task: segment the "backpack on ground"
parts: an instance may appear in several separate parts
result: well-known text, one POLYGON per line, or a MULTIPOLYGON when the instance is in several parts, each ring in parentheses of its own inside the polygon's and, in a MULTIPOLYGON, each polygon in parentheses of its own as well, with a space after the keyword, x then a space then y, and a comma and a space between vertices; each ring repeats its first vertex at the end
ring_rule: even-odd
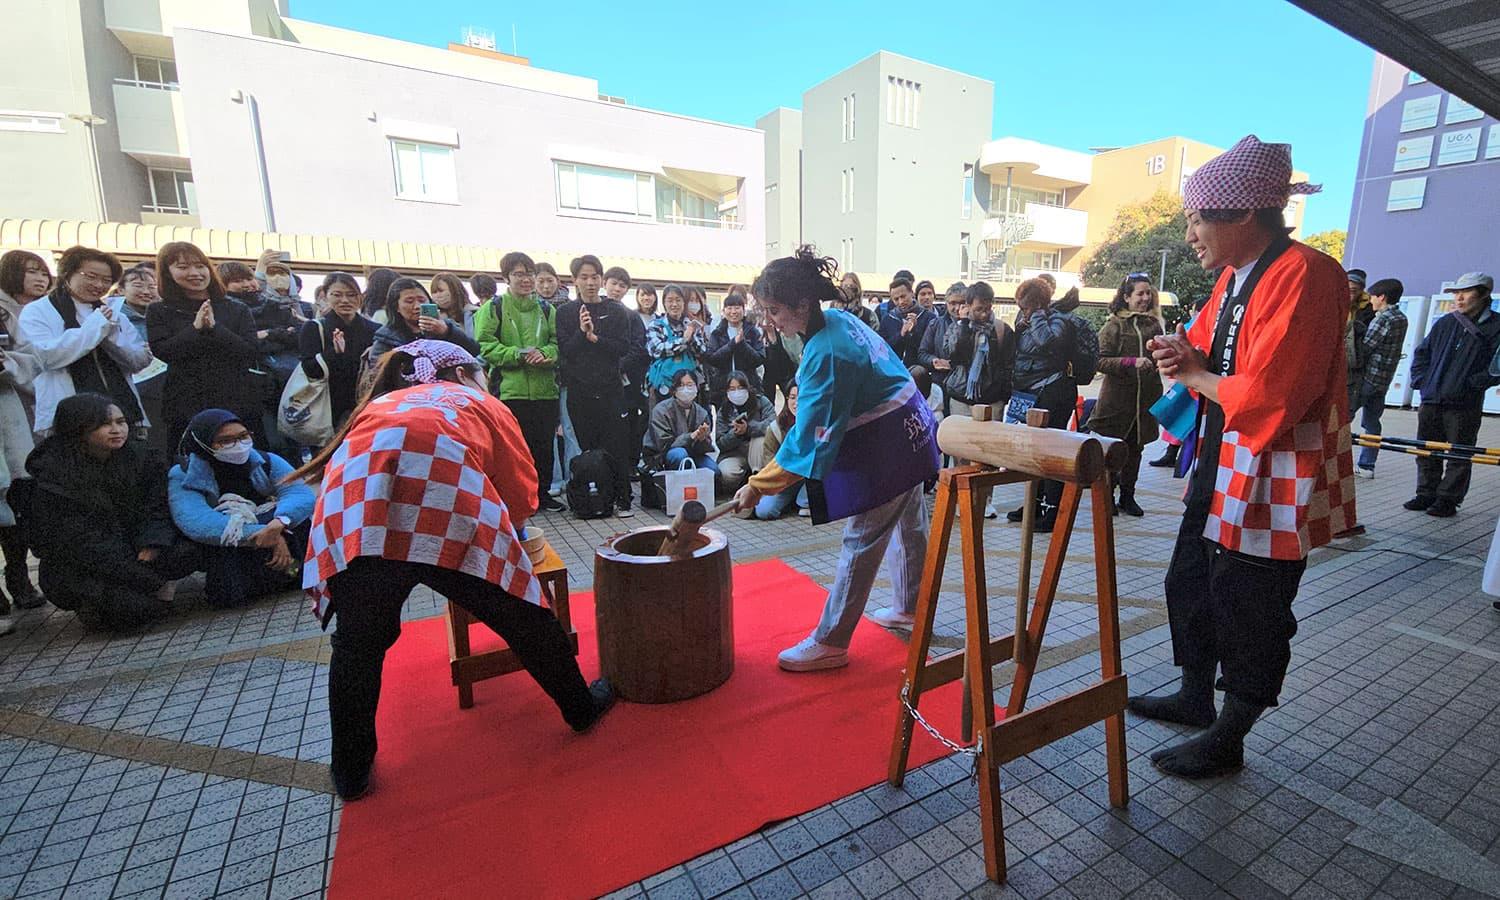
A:
POLYGON ((1075 314, 1068 316, 1072 340, 1068 355, 1070 375, 1076 385, 1086 386, 1096 377, 1100 350, 1097 333, 1086 320, 1075 314))
POLYGON ((576 518, 584 519, 609 517, 613 514, 615 505, 614 467, 611 456, 602 449, 594 449, 581 453, 572 460, 566 490, 568 504, 576 518))

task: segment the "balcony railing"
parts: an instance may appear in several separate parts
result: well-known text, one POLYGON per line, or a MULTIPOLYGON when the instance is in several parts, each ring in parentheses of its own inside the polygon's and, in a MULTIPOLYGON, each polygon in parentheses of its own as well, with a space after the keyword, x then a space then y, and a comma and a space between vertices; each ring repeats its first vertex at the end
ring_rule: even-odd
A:
POLYGON ((168 83, 156 82, 120 77, 114 79, 114 84, 166 91, 176 91, 180 90, 180 86, 177 82, 168 83))
POLYGON ((724 230, 743 230, 744 224, 737 220, 731 220, 700 218, 681 216, 658 217, 657 221, 668 224, 686 225, 696 227, 712 228, 724 230))

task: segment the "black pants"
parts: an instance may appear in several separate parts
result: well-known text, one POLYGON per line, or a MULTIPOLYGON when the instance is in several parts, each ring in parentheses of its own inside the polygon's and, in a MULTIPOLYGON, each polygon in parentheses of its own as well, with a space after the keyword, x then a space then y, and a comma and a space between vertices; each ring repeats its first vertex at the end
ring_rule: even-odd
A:
MULTIPOLYGON (((1076 385, 1066 375, 1041 388, 1034 408, 1047 410, 1049 414, 1047 427, 1066 430, 1069 422, 1075 412, 1078 393, 1076 385)), ((1063 486, 1060 481, 1045 480, 1040 483, 1039 495, 1045 512, 1052 513, 1058 506, 1063 486)))
POLYGON ((50 602, 59 609, 75 611, 85 626, 115 632, 126 632, 138 630, 170 612, 172 607, 157 598, 156 593, 165 584, 199 571, 202 565, 201 545, 180 538, 170 546, 160 550, 153 562, 141 564, 136 558, 82 561, 67 559, 43 558, 39 570, 40 586, 50 602))
POLYGON ((648 385, 630 386, 627 403, 630 407, 630 416, 631 425, 629 437, 629 445, 631 458, 630 465, 633 469, 642 462, 644 437, 649 423, 649 417, 657 399, 648 385))
POLYGON ((595 709, 564 630, 551 611, 529 603, 480 578, 435 566, 362 556, 351 561, 348 568, 330 579, 327 586, 337 627, 330 641, 332 649, 329 672, 329 705, 332 739, 332 767, 338 775, 357 775, 369 769, 377 748, 375 726, 385 654, 401 634, 401 608, 414 586, 424 584, 464 608, 503 638, 524 666, 562 712, 569 725, 587 724, 595 709))
POLYGON ((539 500, 547 497, 552 476, 556 433, 560 418, 559 400, 508 400, 504 401, 516 417, 536 469, 539 500))
MULTIPOLYGON (((232 547, 201 545, 205 583, 205 598, 209 605, 219 608, 231 608, 245 605, 264 595, 294 587, 300 580, 300 567, 291 573, 266 568, 271 556, 271 550, 252 547, 232 547)), ((309 523, 305 522, 283 532, 292 558, 298 564, 303 560, 310 528, 309 523)))
POLYGON ((1132 424, 1130 431, 1123 439, 1127 449, 1125 464, 1119 473, 1116 479, 1123 495, 1127 492, 1133 495, 1138 479, 1142 456, 1142 448, 1139 436, 1139 424, 1132 424))
POLYGON ((602 449, 610 456, 614 469, 616 506, 629 509, 632 495, 630 477, 630 423, 622 389, 595 394, 576 385, 570 385, 568 391, 568 409, 580 451, 602 449))
POLYGON ((1291 659, 1290 641, 1298 629, 1292 606, 1307 561, 1273 560, 1234 552, 1202 537, 1205 517, 1190 510, 1184 516, 1165 581, 1165 587, 1175 664, 1185 668, 1211 670, 1222 665, 1224 690, 1243 700, 1261 706, 1275 706, 1291 659))
MULTIPOLYGON (((1419 406, 1417 438, 1421 440, 1472 445, 1476 442, 1482 419, 1482 406, 1450 406, 1424 403, 1419 406)), ((1446 500, 1458 505, 1463 502, 1470 484, 1472 464, 1466 460, 1444 460, 1427 457, 1417 457, 1418 480, 1416 492, 1418 496, 1446 500)))

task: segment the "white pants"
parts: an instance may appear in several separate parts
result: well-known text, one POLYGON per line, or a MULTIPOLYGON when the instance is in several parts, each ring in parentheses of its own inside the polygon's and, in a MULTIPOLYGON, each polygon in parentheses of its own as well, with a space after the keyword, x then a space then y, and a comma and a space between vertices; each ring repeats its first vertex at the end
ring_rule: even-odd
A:
POLYGON ((909 613, 914 611, 926 552, 929 524, 923 487, 919 484, 883 505, 849 518, 846 523, 836 577, 814 636, 819 643, 846 649, 867 604, 872 586, 888 547, 894 537, 894 546, 889 556, 889 573, 894 595, 892 606, 909 613))

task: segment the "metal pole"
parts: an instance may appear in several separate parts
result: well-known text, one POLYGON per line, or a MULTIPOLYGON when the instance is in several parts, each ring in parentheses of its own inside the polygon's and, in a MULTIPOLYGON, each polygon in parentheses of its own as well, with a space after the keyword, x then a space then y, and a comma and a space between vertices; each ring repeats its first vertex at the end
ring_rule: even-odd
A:
POLYGON ((269 183, 268 170, 257 101, 253 94, 245 92, 246 105, 249 116, 252 136, 252 144, 256 155, 257 171, 260 186, 265 230, 269 232, 276 232, 276 228, 272 198, 269 183))
POLYGON ((1160 251, 1161 255, 1160 275, 1157 287, 1158 290, 1165 290, 1165 269, 1169 250, 1164 248, 1160 251))
MULTIPOLYGON (((1002 220, 1002 227, 1008 226, 1011 213, 1012 195, 1013 167, 1008 166, 1007 171, 1005 216, 1002 220)), ((1002 241, 1003 267, 1006 274, 1010 271, 1010 255, 1012 240, 1002 230, 1002 241)))

